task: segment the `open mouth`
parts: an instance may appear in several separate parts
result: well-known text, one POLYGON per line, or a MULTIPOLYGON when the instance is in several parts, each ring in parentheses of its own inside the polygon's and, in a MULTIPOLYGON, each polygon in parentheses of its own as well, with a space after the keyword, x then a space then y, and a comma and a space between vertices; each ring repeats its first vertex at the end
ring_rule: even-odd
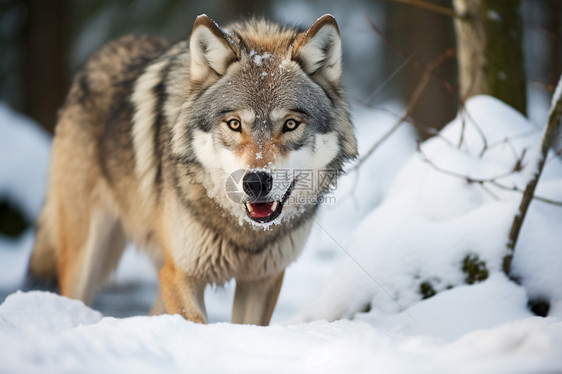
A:
POLYGON ((272 201, 268 202, 246 202, 245 205, 247 214, 249 218, 256 222, 261 223, 267 223, 272 221, 276 219, 281 213, 284 204, 288 198, 293 188, 294 180, 285 193, 281 200, 272 201))

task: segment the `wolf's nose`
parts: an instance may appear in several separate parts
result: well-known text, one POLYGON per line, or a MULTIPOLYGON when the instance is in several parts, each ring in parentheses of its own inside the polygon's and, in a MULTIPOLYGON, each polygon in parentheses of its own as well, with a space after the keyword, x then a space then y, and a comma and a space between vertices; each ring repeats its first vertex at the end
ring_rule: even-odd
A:
POLYGON ((261 200, 267 196, 270 192, 272 190, 273 180, 272 176, 268 173, 264 172, 250 172, 244 176, 243 181, 243 188, 246 193, 252 200, 257 201, 261 200))

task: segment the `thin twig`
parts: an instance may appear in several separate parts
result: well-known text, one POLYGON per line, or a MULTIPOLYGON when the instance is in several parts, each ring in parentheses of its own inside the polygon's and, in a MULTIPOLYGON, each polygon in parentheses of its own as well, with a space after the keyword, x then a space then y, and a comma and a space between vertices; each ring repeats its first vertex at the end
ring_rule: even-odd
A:
POLYGON ((419 61, 413 57, 413 55, 405 51, 400 47, 389 40, 385 35, 375 24, 367 15, 366 17, 367 21, 372 29, 387 45, 404 58, 408 59, 411 58, 411 65, 415 67, 415 68, 424 72, 428 72, 432 77, 440 81, 445 87, 447 91, 452 95, 455 91, 449 82, 431 71, 428 71, 427 67, 419 61))
POLYGON ((415 88, 409 100, 404 114, 381 138, 361 157, 359 159, 355 165, 348 170, 353 171, 359 168, 364 163, 366 159, 370 157, 378 147, 386 141, 400 126, 409 116, 417 103, 428 83, 431 72, 449 58, 454 57, 454 50, 449 48, 431 62, 427 67, 420 81, 415 88))
POLYGON ((507 172, 496 175, 491 177, 485 178, 476 178, 451 170, 446 169, 436 164, 431 160, 426 155, 421 148, 420 144, 418 144, 418 151, 423 161, 429 164, 433 168, 437 171, 455 177, 462 179, 469 183, 478 183, 480 184, 485 183, 489 183, 498 179, 504 178, 512 175, 518 171, 513 169, 507 172))
MULTIPOLYGON (((510 176, 518 172, 515 167, 510 171, 487 178, 475 178, 467 175, 443 168, 431 161, 418 145, 418 152, 420 153, 421 159, 429 165, 435 170, 444 174, 457 178, 462 179, 469 183, 477 184, 483 186, 486 184, 492 185, 504 190, 519 192, 523 192, 526 191, 514 185, 510 186, 498 182, 497 180, 510 176)), ((554 205, 562 206, 562 201, 558 201, 540 196, 534 195, 533 198, 540 201, 554 205)))
MULTIPOLYGON (((456 145, 446 138, 435 128, 418 121, 416 125, 417 130, 433 137, 433 136, 438 138, 444 142, 452 148, 457 149, 456 145)), ((403 116, 387 108, 379 106, 375 106, 361 102, 359 104, 371 109, 381 111, 387 113, 397 119, 401 119, 403 116)))
POLYGON ((499 200, 499 196, 494 193, 491 189, 486 186, 486 184, 482 183, 477 185, 482 188, 482 189, 496 200, 499 200))
POLYGON ((466 108, 467 107, 463 107, 463 111, 467 117, 470 122, 474 127, 482 138, 483 144, 481 152, 480 151, 479 157, 482 157, 488 149, 488 144, 487 139, 482 129, 474 119, 470 113, 466 108))
POLYGON ((512 144, 511 142, 516 139, 522 139, 536 134, 537 130, 533 129, 534 130, 528 130, 519 134, 507 137, 488 144, 488 150, 490 150, 503 145, 509 142, 512 144))
POLYGON ((368 105, 389 82, 413 59, 415 53, 414 53, 407 58, 392 72, 390 76, 385 79, 372 94, 368 96, 366 100, 363 101, 364 105, 368 105))
MULTIPOLYGON (((496 181, 490 181, 491 184, 501 189, 523 193, 526 191, 516 186, 517 185, 509 186, 500 183, 496 181)), ((532 198, 552 205, 561 206, 562 206, 562 201, 558 201, 540 196, 535 194, 532 198)))

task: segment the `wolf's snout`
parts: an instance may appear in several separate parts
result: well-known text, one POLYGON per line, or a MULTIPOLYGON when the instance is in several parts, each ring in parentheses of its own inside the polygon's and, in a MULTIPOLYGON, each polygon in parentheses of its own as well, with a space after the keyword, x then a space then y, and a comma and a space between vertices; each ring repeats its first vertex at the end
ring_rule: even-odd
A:
POLYGON ((246 193, 252 200, 257 201, 264 200, 265 197, 271 192, 273 184, 273 180, 272 176, 268 173, 264 172, 250 172, 244 176, 243 181, 243 188, 246 193))

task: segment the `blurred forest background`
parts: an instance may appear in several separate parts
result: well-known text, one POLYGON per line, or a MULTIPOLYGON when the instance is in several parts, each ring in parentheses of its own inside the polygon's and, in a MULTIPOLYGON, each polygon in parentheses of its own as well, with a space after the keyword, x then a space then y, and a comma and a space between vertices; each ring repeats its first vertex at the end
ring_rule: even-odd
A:
MULTIPOLYGON (((61 106, 73 73, 92 51, 112 39, 128 33, 153 33, 172 41, 188 37, 197 14, 206 13, 221 24, 247 15, 263 15, 281 21, 309 26, 320 15, 331 12, 338 20, 343 40, 345 85, 353 104, 377 106, 389 99, 407 103, 423 73, 419 66, 425 66, 449 49, 455 49, 453 17, 412 5, 415 1, 356 0, 351 1, 331 0, 302 1, 280 0, 210 0, 203 1, 175 0, 151 0, 2 0, 0 7, 0 99, 33 118, 51 132, 55 122, 57 109, 61 106), (378 29, 387 39, 378 34, 374 28, 378 29), (394 72, 405 63, 402 70, 394 72)), ((562 70, 561 26, 562 0, 524 0, 521 4, 530 117, 540 116, 533 107, 536 101, 547 100, 562 70)), ((453 118, 458 108, 456 58, 447 58, 435 70, 411 113, 411 119, 425 137, 427 128, 440 128, 453 118)), ((451 0, 435 0, 426 2, 452 9, 451 0)))
MULTIPOLYGON (((311 1, 279 0, 207 0, 203 1, 175 0, 0 0, 0 100, 35 120, 49 132, 53 132, 57 111, 63 102, 73 74, 90 53, 108 41, 128 33, 152 33, 173 41, 188 37, 196 16, 204 12, 223 25, 232 20, 251 15, 262 15, 279 21, 309 26, 323 13, 332 13, 338 21, 343 42, 344 85, 353 107, 368 107, 387 111, 391 108, 408 108, 395 114, 398 118, 407 113, 409 121, 415 125, 423 139, 441 128, 455 116, 460 105, 454 18, 443 9, 453 10, 453 0, 317 0, 311 1), (418 86, 427 72, 427 85, 418 86)), ((521 14, 526 92, 526 108, 519 109, 537 123, 545 123, 550 96, 562 71, 562 0, 477 0, 489 3, 517 2, 521 14)), ((506 59, 517 59, 516 54, 507 46, 499 53, 506 59)))

